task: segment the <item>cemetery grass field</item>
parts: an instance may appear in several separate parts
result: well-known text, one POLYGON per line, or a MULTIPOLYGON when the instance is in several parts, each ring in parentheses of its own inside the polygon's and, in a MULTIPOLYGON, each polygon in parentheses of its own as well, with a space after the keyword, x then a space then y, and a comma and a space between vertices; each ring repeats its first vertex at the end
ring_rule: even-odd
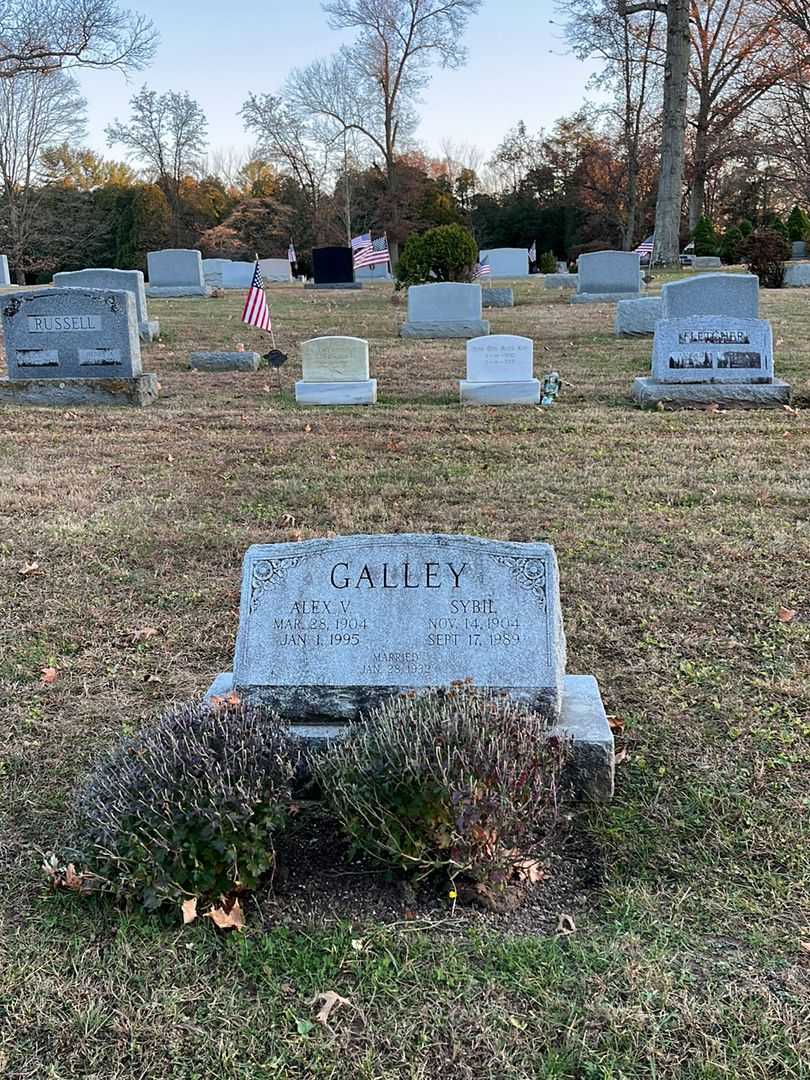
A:
POLYGON ((400 341, 394 334, 406 315, 383 286, 340 295, 271 288, 278 345, 290 354, 279 399, 270 373, 206 375, 185 370, 191 348, 265 347, 263 335, 239 325, 242 298, 149 302, 164 339, 144 349, 144 370, 158 372, 163 394, 151 409, 0 410, 0 693, 3 699, 0 754, 0 1076, 20 1080, 225 1077, 229 1080, 546 1080, 810 1078, 810 294, 800 291, 763 294, 763 314, 774 322, 777 375, 793 383, 797 411, 642 413, 629 402, 632 378, 648 370, 652 341, 617 341, 612 335, 613 306, 568 306, 567 297, 521 282, 514 310, 490 311, 492 330, 534 337, 536 374, 559 369, 564 392, 554 408, 464 409, 455 404, 464 365, 464 342, 400 341), (570 902, 577 933, 557 936, 554 883, 546 884, 549 925, 527 933, 504 916, 455 916, 440 896, 431 918, 356 918, 340 903, 305 926, 276 925, 267 896, 247 906, 248 930, 239 936, 120 911, 106 901, 51 894, 42 882, 38 854, 56 846, 70 790, 103 747, 156 715, 167 702, 201 694, 217 672, 229 668, 237 626, 241 558, 248 544, 347 532, 457 532, 554 543, 560 562, 570 672, 597 675, 608 710, 624 724, 615 802, 607 808, 577 812, 571 828, 593 854, 591 879, 570 902), (373 409, 298 409, 291 400, 301 340, 331 333, 368 337, 381 403, 373 409), (315 995, 332 989, 352 1002, 333 1013, 328 1030, 316 1023, 315 995), (48 666, 59 672, 51 686, 40 679, 48 666))

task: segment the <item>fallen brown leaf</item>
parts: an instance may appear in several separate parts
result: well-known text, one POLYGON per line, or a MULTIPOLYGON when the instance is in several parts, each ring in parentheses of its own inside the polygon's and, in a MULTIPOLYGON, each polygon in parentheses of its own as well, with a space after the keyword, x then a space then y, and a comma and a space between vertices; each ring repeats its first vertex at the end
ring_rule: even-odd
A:
POLYGON ((44 685, 51 685, 55 683, 59 676, 58 670, 53 667, 47 667, 42 669, 40 682, 44 685))
POLYGON ((778 618, 780 622, 787 624, 793 622, 798 612, 794 609, 790 609, 783 606, 778 610, 778 618))
POLYGON ((321 1005, 316 1018, 318 1022, 327 1027, 331 1014, 335 1009, 345 1005, 355 1008, 350 1001, 333 991, 328 991, 317 995, 313 1000, 312 1005, 321 1005))
POLYGON ((157 628, 146 626, 135 630, 132 633, 133 640, 136 641, 148 640, 158 635, 158 631, 157 628))
POLYGON ((184 902, 181 906, 184 925, 188 925, 196 920, 198 912, 197 910, 198 902, 198 897, 192 897, 184 902))
POLYGON ((210 918, 219 929, 228 929, 243 930, 245 924, 242 910, 238 900, 235 900, 230 910, 226 911, 224 907, 220 907, 214 908, 205 914, 205 918, 210 918))
POLYGON ((18 571, 20 577, 25 577, 30 576, 39 572, 39 563, 35 561, 31 563, 24 563, 18 571))
POLYGON ((625 722, 623 718, 614 715, 610 715, 607 717, 610 729, 614 735, 620 735, 624 732, 625 722))
POLYGON ((577 932, 577 928, 574 919, 571 915, 565 913, 561 913, 558 918, 557 933, 564 936, 569 936, 577 932))
POLYGON ((628 752, 626 748, 622 748, 614 757, 614 765, 617 766, 623 763, 627 760, 628 756, 628 752))
POLYGON ((810 953, 810 941, 800 941, 800 948, 803 952, 810 953))

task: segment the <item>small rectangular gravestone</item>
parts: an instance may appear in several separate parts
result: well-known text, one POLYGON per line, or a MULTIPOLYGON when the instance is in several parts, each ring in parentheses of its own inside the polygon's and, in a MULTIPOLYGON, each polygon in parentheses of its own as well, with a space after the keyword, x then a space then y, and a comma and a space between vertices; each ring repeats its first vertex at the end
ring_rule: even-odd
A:
POLYGON ((759 277, 751 274, 712 273, 699 275, 665 284, 661 292, 662 308, 661 318, 666 319, 712 316, 746 319, 759 319, 759 277))
POLYGON ((635 380, 634 399, 641 404, 667 403, 683 406, 704 406, 711 403, 733 407, 771 407, 788 403, 790 399, 790 386, 774 377, 773 338, 769 321, 713 316, 659 320, 656 326, 653 350, 652 376, 635 380))
POLYGON ((160 333, 159 322, 149 320, 143 272, 135 270, 105 269, 100 268, 58 273, 53 276, 53 287, 82 288, 109 290, 124 290, 130 292, 135 300, 141 340, 150 343, 158 338, 160 333))
POLYGON ((292 268, 288 258, 273 258, 263 259, 259 261, 260 268, 264 281, 270 283, 290 283, 293 279, 292 268))
POLYGON ((542 276, 544 288, 549 289, 561 289, 576 290, 578 286, 578 275, 565 272, 560 272, 553 274, 546 274, 542 276))
POLYGON ((354 290, 362 288, 362 283, 355 280, 352 249, 348 247, 332 246, 313 248, 312 254, 314 282, 306 284, 306 288, 315 289, 333 289, 354 290))
POLYGON ((550 545, 491 541, 467 536, 401 534, 346 537, 250 547, 244 559, 239 631, 233 672, 220 675, 207 692, 209 698, 235 692, 244 702, 275 710, 306 738, 321 739, 341 735, 347 723, 388 698, 465 681, 519 701, 545 718, 549 731, 574 740, 570 777, 581 797, 609 799, 613 790, 613 739, 595 680, 590 676, 566 676, 566 655, 556 555, 550 545))
POLYGON ((402 337, 431 338, 472 338, 489 334, 491 324, 482 318, 482 287, 477 284, 443 282, 413 286, 407 290, 408 320, 401 328, 400 332, 402 337))
POLYGON ((2 309, 9 379, 0 380, 0 399, 23 404, 149 404, 157 395, 157 377, 142 372, 136 303, 131 291, 51 288, 37 291, 17 292, 4 299, 2 309))
POLYGON ((807 243, 804 241, 793 241, 791 245, 791 260, 801 260, 807 258, 807 243))
POLYGON ((623 299, 640 297, 641 285, 640 256, 637 252, 613 251, 600 251, 580 255, 578 261, 577 292, 571 299, 572 303, 614 302, 623 299))
POLYGON ((261 359, 258 353, 244 350, 231 352, 223 351, 198 351, 190 353, 189 362, 189 369, 213 373, 234 371, 243 372, 256 372, 261 365, 261 359))
POLYGON ((367 340, 352 337, 328 336, 308 340, 301 345, 302 371, 303 377, 295 386, 296 401, 303 405, 370 405, 377 402, 377 382, 369 377, 369 349, 367 340))
POLYGON ((529 277, 529 263, 528 248, 501 248, 480 251, 479 262, 488 263, 491 268, 491 275, 492 279, 503 278, 507 279, 529 277))
POLYGON ((512 288, 508 287, 482 287, 482 308, 510 308, 514 307, 514 292, 512 288))
POLYGON ((661 297, 642 297, 637 299, 621 300, 617 302, 614 328, 616 336, 625 337, 645 337, 654 335, 656 324, 663 316, 663 303, 661 297))
POLYGON ((175 298, 191 296, 210 296, 210 288, 206 285, 200 251, 193 249, 169 249, 156 252, 149 252, 147 256, 149 281, 147 295, 156 298, 175 298))
POLYGON ((493 335, 470 340, 467 345, 467 379, 460 382, 460 402, 465 405, 539 405, 541 395, 540 382, 534 378, 533 363, 533 343, 531 339, 512 335, 493 335))
POLYGON ((806 262, 787 266, 785 270, 784 285, 787 288, 805 288, 810 286, 810 262, 806 262))

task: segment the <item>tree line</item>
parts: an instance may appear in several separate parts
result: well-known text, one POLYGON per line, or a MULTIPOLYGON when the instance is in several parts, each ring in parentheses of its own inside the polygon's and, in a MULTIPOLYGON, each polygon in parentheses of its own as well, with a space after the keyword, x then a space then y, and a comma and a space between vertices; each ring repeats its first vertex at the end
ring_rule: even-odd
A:
POLYGON ((810 15, 799 0, 558 0, 558 24, 574 54, 600 61, 590 88, 590 103, 545 131, 532 132, 518 116, 491 155, 445 140, 439 155, 426 155, 416 143, 419 99, 436 65, 453 68, 464 64, 463 32, 483 0, 328 0, 322 6, 332 28, 354 32, 354 44, 289 74, 281 89, 248 95, 239 115, 253 149, 240 158, 210 151, 204 109, 182 89, 161 94, 145 85, 131 98, 129 115, 108 127, 109 159, 83 147, 85 105, 70 68, 92 66, 140 70, 153 58, 157 35, 149 22, 108 0, 11 0, 0 13, 0 250, 7 252, 17 280, 48 280, 55 270, 91 265, 144 268, 147 251, 166 246, 198 246, 204 254, 238 258, 284 255, 292 239, 305 270, 312 245, 345 242, 358 232, 387 233, 393 258, 409 235, 440 224, 463 224, 482 247, 531 245, 565 259, 595 247, 633 248, 654 229, 658 259, 672 262, 690 237, 730 254, 739 229, 784 222, 792 205, 810 206, 810 85, 807 61, 810 15))

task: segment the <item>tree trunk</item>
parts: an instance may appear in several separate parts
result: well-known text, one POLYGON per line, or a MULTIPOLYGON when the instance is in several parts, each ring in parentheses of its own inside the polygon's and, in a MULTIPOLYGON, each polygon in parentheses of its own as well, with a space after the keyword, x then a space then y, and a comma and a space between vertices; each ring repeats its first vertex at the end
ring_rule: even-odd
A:
POLYGON ((694 232, 699 220, 704 215, 707 178, 708 172, 708 147, 705 117, 702 110, 698 117, 695 143, 693 173, 690 189, 689 208, 689 223, 690 235, 694 232))
POLYGON ((680 225, 683 188, 688 87, 691 41, 689 24, 690 0, 667 0, 667 48, 662 125, 661 172, 656 212, 655 243, 655 261, 667 265, 678 264, 680 251, 680 225))

